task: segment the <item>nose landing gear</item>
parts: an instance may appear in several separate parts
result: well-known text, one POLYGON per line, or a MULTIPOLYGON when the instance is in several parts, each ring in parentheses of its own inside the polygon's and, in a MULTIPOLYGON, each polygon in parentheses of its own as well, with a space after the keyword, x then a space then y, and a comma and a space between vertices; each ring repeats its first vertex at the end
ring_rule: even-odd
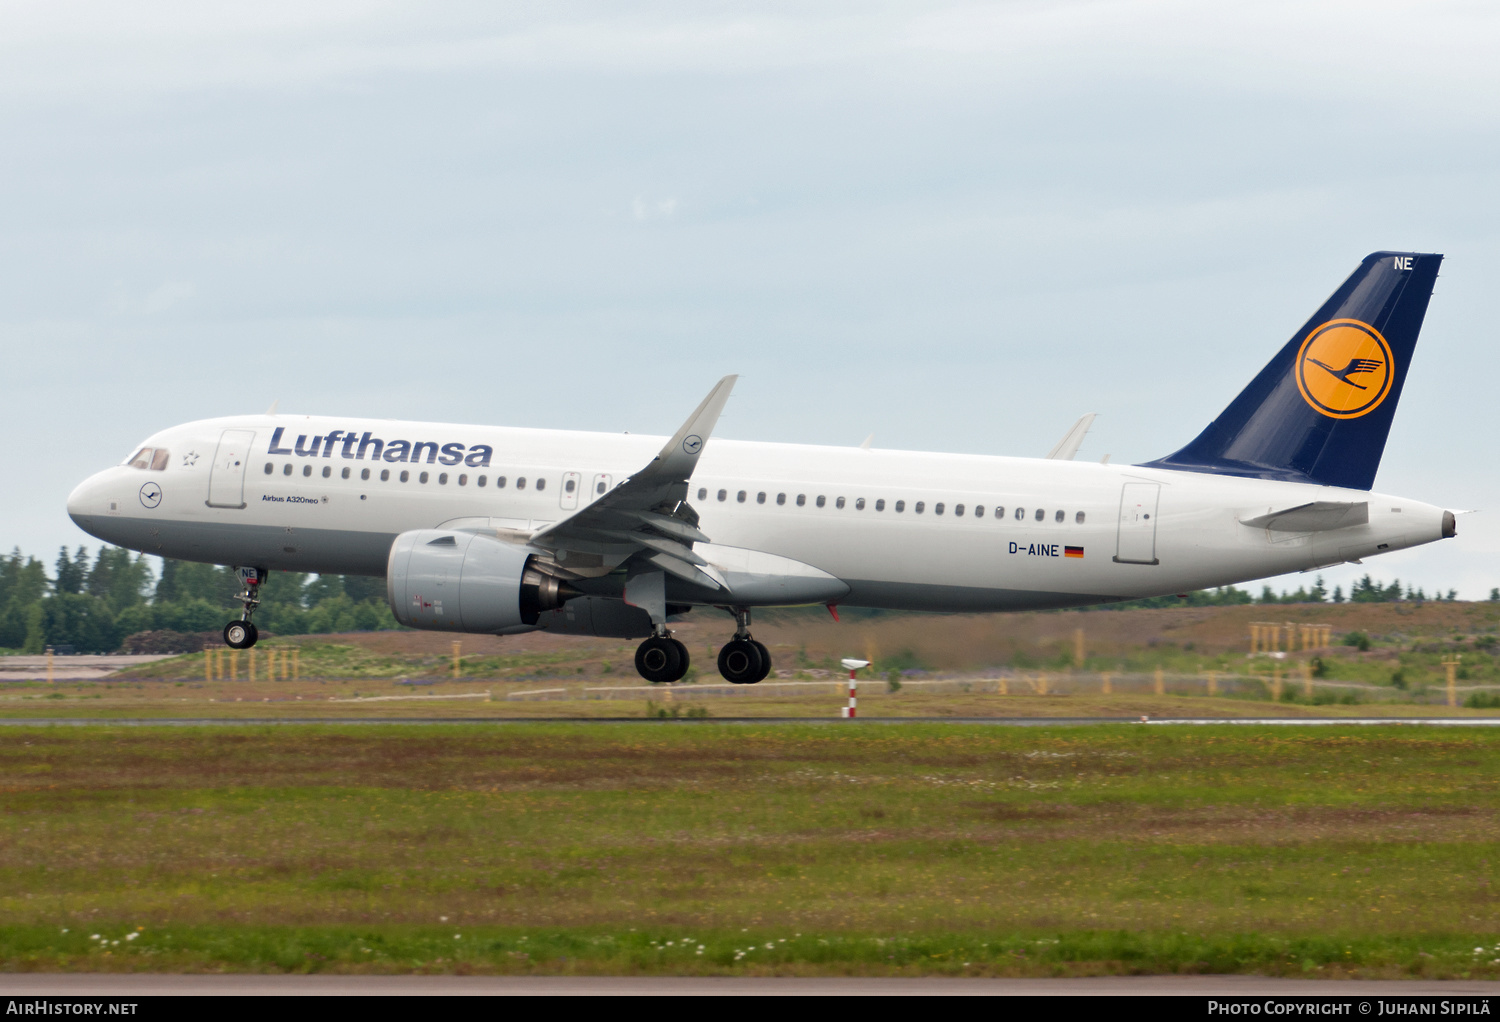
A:
POLYGON ((718 658, 718 669, 724 678, 734 684, 755 684, 767 677, 772 667, 771 657, 766 646, 751 637, 749 630, 750 624, 750 608, 734 608, 737 628, 735 636, 721 648, 718 658))
POLYGON ((225 644, 234 649, 244 649, 254 646, 258 639, 258 630, 251 619, 254 611, 259 604, 259 588, 263 574, 260 569, 241 567, 237 571, 244 588, 235 597, 244 607, 241 619, 227 624, 222 632, 225 644))

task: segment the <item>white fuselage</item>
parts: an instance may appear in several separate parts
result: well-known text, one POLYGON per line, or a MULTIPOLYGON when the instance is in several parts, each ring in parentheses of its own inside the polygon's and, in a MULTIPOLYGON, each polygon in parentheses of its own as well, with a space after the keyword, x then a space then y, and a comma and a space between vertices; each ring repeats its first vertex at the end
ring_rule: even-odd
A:
MULTIPOLYGON (((1443 536, 1443 509, 1401 498, 1321 486, 1136 467, 1047 460, 746 442, 712 438, 691 479, 689 500, 713 546, 777 554, 828 572, 850 587, 840 604, 926 610, 989 610, 1065 606, 1183 592, 1348 561, 1431 542, 1443 536), (1314 501, 1368 502, 1368 524, 1313 532, 1267 531, 1241 521, 1314 501)), ((168 452, 161 468, 116 466, 88 478, 69 498, 68 513, 90 534, 119 545, 172 558, 296 571, 382 575, 391 543, 399 533, 457 522, 520 532, 558 521, 641 469, 663 447, 663 437, 337 418, 273 415, 204 420, 161 431, 143 445, 168 452)))

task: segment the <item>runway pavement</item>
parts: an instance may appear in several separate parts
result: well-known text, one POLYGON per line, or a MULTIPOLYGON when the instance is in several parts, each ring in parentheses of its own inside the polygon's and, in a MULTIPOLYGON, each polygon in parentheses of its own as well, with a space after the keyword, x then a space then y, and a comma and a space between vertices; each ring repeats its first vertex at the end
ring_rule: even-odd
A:
POLYGON ((0 996, 93 997, 203 995, 383 996, 783 996, 1128 996, 1257 997, 1360 996, 1384 998, 1423 996, 1500 996, 1500 982, 1446 981, 1305 980, 1246 976, 1138 976, 1061 979, 903 978, 573 977, 382 976, 360 975, 115 975, 91 974, 7 974, 0 977, 0 996))

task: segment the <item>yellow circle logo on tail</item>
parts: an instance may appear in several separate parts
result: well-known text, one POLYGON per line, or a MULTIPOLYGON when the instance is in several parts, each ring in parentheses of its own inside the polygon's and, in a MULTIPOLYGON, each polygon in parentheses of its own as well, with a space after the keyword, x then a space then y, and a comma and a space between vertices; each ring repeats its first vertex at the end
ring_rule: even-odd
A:
POLYGON ((1369 324, 1354 319, 1336 319, 1323 324, 1310 332, 1299 352, 1295 369, 1297 383, 1302 396, 1313 408, 1330 417, 1345 419, 1363 416, 1378 407, 1390 391, 1394 377, 1391 351, 1384 337, 1369 324))

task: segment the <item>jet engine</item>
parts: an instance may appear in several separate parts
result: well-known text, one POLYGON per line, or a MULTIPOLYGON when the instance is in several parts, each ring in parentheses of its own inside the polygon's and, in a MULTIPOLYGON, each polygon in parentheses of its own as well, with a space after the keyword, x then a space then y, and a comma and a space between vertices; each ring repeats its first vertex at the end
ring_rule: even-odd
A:
POLYGON ((397 621, 411 628, 474 633, 493 633, 536 626, 541 613, 554 610, 581 593, 563 580, 540 569, 534 554, 522 547, 480 534, 445 530, 415 530, 400 534, 392 545, 387 564, 387 597, 397 621))

